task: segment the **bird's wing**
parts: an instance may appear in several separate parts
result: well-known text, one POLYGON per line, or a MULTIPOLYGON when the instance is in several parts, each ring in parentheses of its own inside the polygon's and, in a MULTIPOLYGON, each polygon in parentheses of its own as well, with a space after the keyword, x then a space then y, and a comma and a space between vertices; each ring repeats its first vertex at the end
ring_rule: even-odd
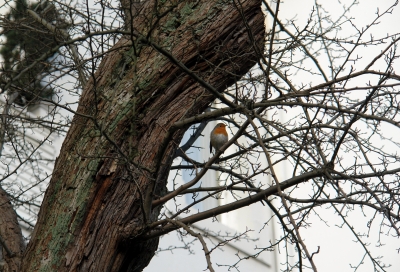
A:
POLYGON ((212 145, 210 140, 210 153, 212 153, 212 145))

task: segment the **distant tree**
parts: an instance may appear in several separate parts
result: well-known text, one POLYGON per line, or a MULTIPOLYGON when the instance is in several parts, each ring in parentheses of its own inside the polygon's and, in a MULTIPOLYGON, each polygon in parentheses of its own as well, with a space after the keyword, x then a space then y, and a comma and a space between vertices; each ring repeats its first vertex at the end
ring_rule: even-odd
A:
POLYGON ((33 10, 46 21, 49 22, 62 29, 67 27, 66 23, 62 18, 56 9, 54 3, 47 1, 32 3, 28 4, 26 0, 17 0, 14 5, 2 19, 2 34, 5 40, 0 49, 0 54, 4 61, 2 65, 1 77, 3 86, 9 82, 9 86, 6 91, 19 94, 15 98, 14 102, 22 106, 30 103, 34 103, 43 99, 51 99, 54 92, 53 88, 42 80, 54 69, 54 65, 46 61, 57 53, 55 49, 59 42, 52 32, 35 19, 26 11, 33 10), (23 70, 27 71, 17 77, 23 70))

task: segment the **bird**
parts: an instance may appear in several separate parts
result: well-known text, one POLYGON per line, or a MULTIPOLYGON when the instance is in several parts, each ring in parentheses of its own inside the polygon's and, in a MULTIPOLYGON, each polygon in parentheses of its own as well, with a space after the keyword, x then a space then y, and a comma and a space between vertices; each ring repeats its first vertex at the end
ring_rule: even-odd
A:
POLYGON ((213 146, 215 150, 215 153, 226 143, 228 142, 228 134, 226 130, 226 125, 223 123, 218 123, 214 128, 211 133, 210 136, 210 154, 212 151, 213 146))

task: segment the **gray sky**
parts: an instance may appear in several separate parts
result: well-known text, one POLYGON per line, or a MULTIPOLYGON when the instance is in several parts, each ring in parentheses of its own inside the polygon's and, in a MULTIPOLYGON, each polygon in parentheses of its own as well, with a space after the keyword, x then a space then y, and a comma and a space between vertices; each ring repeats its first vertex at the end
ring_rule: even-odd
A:
MULTIPOLYGON (((362 261, 368 265, 363 265, 356 271, 373 271, 370 261, 367 256, 363 259, 365 252, 359 243, 351 242, 356 240, 347 226, 339 227, 342 223, 332 210, 322 207, 316 209, 326 222, 322 222, 318 216, 311 214, 312 224, 308 229, 300 229, 301 233, 310 252, 316 252, 320 245, 320 252, 313 258, 319 270, 325 272, 354 271, 349 264, 356 266, 362 261)), ((369 235, 362 238, 369 246, 372 256, 382 256, 381 262, 393 264, 387 271, 395 272, 400 271, 400 257, 397 250, 400 246, 400 239, 394 237, 392 232, 384 232, 379 236, 379 224, 382 220, 375 220, 369 235), (382 243, 387 245, 383 247, 376 247, 380 238, 382 243)), ((381 13, 396 1, 387 1, 359 0, 360 4, 353 8, 351 12, 353 24, 360 29, 365 28, 366 24, 371 23, 376 17, 377 9, 381 13)), ((281 18, 297 18, 297 24, 304 28, 315 1, 307 0, 286 0, 281 3, 279 14, 281 18)), ((379 24, 373 27, 370 32, 375 38, 382 37, 400 32, 400 5, 393 9, 392 15, 387 15, 378 20, 379 24)), ((367 223, 373 215, 369 209, 362 211, 357 206, 347 219, 360 233, 368 233, 367 223)), ((383 47, 367 48, 359 47, 354 55, 362 56, 362 60, 356 63, 355 67, 360 69, 377 55, 383 47)), ((318 1, 324 8, 331 13, 333 21, 339 16, 342 10, 337 1, 318 1)), ((355 30, 349 22, 342 26, 342 30, 339 35, 345 36, 355 30)), ((321 57, 317 59, 324 65, 328 65, 327 58, 321 57)), ((321 79, 309 78, 304 78, 304 83, 313 82, 321 79)), ((395 69, 399 74, 400 68, 398 64, 395 69)), ((340 1, 348 5, 351 1, 340 1)), ((369 40, 369 34, 364 39, 369 40)), ((367 83, 360 81, 359 85, 367 83)), ((389 135, 395 132, 388 131, 389 135)))

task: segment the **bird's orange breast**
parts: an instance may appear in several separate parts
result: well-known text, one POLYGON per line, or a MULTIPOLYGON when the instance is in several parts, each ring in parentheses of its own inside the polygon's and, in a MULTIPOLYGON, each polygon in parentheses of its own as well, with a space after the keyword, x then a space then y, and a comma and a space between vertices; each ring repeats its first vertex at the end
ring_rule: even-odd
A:
POLYGON ((226 136, 228 136, 227 132, 225 128, 226 127, 220 126, 222 127, 217 127, 214 132, 216 134, 222 134, 226 136))

